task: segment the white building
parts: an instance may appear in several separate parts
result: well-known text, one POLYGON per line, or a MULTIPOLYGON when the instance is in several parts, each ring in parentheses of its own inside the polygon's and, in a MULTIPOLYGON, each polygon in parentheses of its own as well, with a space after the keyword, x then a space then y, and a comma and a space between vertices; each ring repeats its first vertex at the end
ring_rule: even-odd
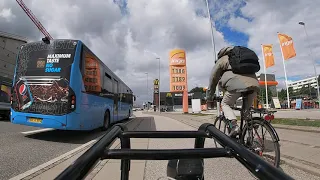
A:
POLYGON ((304 87, 308 87, 309 83, 311 87, 317 88, 317 77, 315 76, 313 77, 312 77, 296 81, 289 83, 288 82, 288 87, 292 87, 295 92, 300 89, 304 86, 304 87))

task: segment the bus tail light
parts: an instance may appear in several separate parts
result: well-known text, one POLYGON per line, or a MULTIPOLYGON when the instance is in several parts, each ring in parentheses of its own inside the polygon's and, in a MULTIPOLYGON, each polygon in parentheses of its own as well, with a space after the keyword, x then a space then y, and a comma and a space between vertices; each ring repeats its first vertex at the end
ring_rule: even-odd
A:
POLYGON ((10 103, 12 106, 13 100, 13 96, 11 94, 10 99, 10 103))
POLYGON ((71 109, 75 109, 76 105, 76 97, 77 96, 73 95, 71 97, 71 109))

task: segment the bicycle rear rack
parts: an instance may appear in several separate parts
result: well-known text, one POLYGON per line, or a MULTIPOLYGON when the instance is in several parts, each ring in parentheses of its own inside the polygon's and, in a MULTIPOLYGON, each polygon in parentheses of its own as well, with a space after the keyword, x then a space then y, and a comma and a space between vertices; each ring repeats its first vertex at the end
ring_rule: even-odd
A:
POLYGON ((128 131, 125 125, 119 124, 115 125, 107 131, 105 135, 82 155, 72 164, 56 177, 56 180, 71 180, 75 179, 77 180, 85 178, 99 160, 106 159, 121 159, 121 180, 129 180, 130 160, 162 160, 185 159, 200 159, 207 158, 230 157, 234 157, 256 176, 260 179, 279 179, 283 180, 292 178, 273 166, 266 162, 257 155, 245 148, 243 145, 239 144, 217 129, 212 124, 204 123, 199 127, 198 131, 128 131), (161 149, 157 150, 143 149, 131 149, 130 138, 195 138, 194 149, 161 149), (222 146, 222 148, 204 148, 205 138, 215 138, 222 146), (121 149, 109 149, 112 144, 117 138, 120 138, 121 149))

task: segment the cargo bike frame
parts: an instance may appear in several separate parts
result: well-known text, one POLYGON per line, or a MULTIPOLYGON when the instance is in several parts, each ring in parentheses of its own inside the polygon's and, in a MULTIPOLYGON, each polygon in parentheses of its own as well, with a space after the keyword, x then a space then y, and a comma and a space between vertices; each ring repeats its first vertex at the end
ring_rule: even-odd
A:
MULTIPOLYGON (((247 149, 242 145, 236 142, 220 131, 212 124, 204 123, 199 127, 197 131, 128 131, 124 124, 117 124, 113 126, 107 131, 105 135, 82 155, 76 160, 60 174, 56 178, 56 180, 77 180, 84 179, 94 167, 99 160, 108 159, 121 159, 121 180, 129 180, 130 160, 190 160, 191 163, 195 159, 203 161, 206 158, 217 158, 224 157, 235 158, 253 174, 260 179, 269 179, 278 180, 293 179, 285 173, 266 162, 257 155, 247 149), (131 149, 130 138, 195 138, 194 149, 131 149), (222 148, 204 148, 205 140, 207 138, 213 138, 221 144, 222 148), (113 142, 118 138, 120 139, 121 147, 120 149, 109 149, 113 142)), ((191 168, 192 164, 187 165, 191 168)), ((220 179, 218 176, 216 179, 220 179)))

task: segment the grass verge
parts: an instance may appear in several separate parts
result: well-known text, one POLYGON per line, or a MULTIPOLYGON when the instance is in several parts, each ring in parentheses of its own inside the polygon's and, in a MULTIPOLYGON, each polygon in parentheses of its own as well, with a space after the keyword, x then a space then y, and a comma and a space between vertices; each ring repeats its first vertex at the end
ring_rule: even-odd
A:
POLYGON ((289 119, 281 118, 277 118, 273 120, 272 119, 271 124, 278 124, 287 125, 302 126, 319 127, 320 127, 320 120, 311 120, 295 119, 289 119))

